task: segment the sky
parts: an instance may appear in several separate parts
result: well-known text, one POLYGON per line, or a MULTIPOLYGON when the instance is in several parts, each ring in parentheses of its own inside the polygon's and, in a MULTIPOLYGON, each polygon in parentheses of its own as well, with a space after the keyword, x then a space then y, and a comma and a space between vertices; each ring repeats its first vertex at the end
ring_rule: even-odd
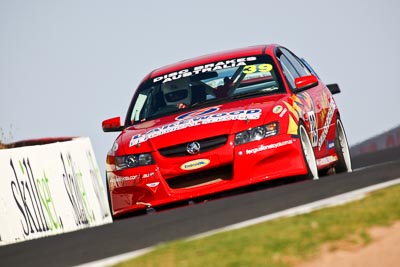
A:
POLYGON ((249 1, 227 0, 180 1, 86 0, 24 0, 0 0, 0 139, 6 142, 35 138, 65 136, 84 136, 90 138, 100 168, 103 172, 106 155, 118 133, 104 133, 100 125, 104 119, 119 116, 124 120, 128 106, 137 86, 146 74, 159 67, 182 60, 210 53, 253 45, 275 43, 285 46, 310 63, 325 83, 339 83, 342 93, 335 96, 347 134, 350 146, 392 128, 400 124, 399 108, 400 92, 399 80, 400 44, 400 0, 337 0, 333 1, 321 0, 255 0, 249 1))

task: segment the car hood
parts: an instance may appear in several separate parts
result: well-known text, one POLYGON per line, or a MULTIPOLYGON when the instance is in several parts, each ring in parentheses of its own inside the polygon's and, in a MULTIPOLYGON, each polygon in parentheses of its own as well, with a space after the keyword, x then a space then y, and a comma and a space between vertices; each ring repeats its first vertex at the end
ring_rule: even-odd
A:
POLYGON ((203 108, 183 112, 148 121, 126 128, 121 134, 116 142, 120 148, 123 147, 123 151, 116 153, 132 154, 152 151, 182 143, 218 136, 228 135, 261 125, 268 121, 268 117, 274 107, 286 97, 283 95, 275 95, 241 100, 203 108))

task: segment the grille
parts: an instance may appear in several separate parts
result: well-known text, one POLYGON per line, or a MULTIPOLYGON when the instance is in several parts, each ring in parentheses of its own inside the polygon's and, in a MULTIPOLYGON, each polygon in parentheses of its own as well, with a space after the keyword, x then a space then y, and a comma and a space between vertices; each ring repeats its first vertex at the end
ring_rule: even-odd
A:
POLYGON ((228 180, 232 178, 233 171, 232 169, 232 165, 227 165, 229 166, 224 166, 216 168, 198 172, 193 173, 172 178, 166 180, 170 188, 175 189, 179 189, 192 188, 205 185, 216 183, 224 180, 228 180))
MULTIPOLYGON (((223 135, 225 136, 221 136, 204 139, 200 140, 196 140, 200 145, 200 152, 204 152, 209 151, 224 145, 226 144, 228 137, 227 135, 223 135)), ((169 147, 163 148, 159 150, 160 154, 164 156, 165 157, 170 157, 185 156, 190 154, 186 151, 187 149, 187 144, 189 143, 184 143, 182 144, 181 144, 169 147)))

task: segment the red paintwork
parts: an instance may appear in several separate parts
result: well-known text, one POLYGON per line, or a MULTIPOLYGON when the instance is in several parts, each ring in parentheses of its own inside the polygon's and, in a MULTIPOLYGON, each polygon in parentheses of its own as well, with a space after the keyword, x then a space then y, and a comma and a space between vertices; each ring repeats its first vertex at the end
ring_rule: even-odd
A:
MULTIPOLYGON (((297 94, 293 93, 285 79, 282 79, 287 93, 244 99, 217 105, 217 110, 207 115, 244 110, 261 109, 260 119, 246 120, 233 120, 188 127, 151 138, 139 145, 130 145, 133 136, 145 133, 168 124, 177 123, 177 118, 188 112, 187 111, 145 122, 125 128, 117 138, 107 157, 107 180, 113 216, 117 216, 130 212, 145 209, 146 203, 154 207, 174 202, 203 196, 247 185, 288 176, 303 175, 307 173, 299 138, 296 134, 297 125, 300 121, 304 123, 312 139, 309 111, 314 112, 318 134, 314 149, 316 158, 320 159, 319 170, 331 166, 336 162, 320 160, 337 154, 331 146, 335 137, 335 123, 338 110, 331 94, 320 79, 317 86, 297 94), (176 144, 180 144, 221 135, 228 136, 226 144, 212 150, 193 155, 173 157, 163 157, 159 149, 176 144), (279 135, 241 145, 234 146, 235 133, 276 121, 279 121, 279 135), (201 179, 208 176, 207 169, 212 175, 221 166, 225 167, 218 176, 226 176, 220 181, 189 188, 174 189, 167 183, 178 176, 192 174, 201 179), (114 164, 114 156, 151 152, 156 164, 117 171, 114 164), (331 123, 325 123, 331 108, 331 123), (188 166, 200 166, 196 169, 183 167, 185 163, 188 166), (329 130, 324 133, 324 125, 329 130)), ((278 61, 275 57, 274 52, 278 45, 262 45, 204 56, 184 61, 155 70, 145 77, 143 81, 194 66, 235 58, 267 54, 272 56, 278 68, 277 73, 284 77, 278 61)), ((104 122, 102 127, 117 127, 118 120, 114 118, 104 122)), ((317 78, 313 76, 299 81, 307 84, 317 78)))

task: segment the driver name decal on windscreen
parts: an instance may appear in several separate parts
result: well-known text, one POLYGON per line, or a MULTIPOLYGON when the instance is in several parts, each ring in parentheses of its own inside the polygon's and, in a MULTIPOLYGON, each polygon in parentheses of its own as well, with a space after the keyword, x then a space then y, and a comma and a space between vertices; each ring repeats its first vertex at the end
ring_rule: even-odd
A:
POLYGON ((218 70, 236 67, 242 66, 246 66, 247 62, 256 61, 258 57, 246 57, 244 58, 240 58, 221 61, 215 63, 211 63, 203 65, 196 66, 192 68, 188 69, 184 69, 179 71, 167 74, 157 77, 153 79, 153 83, 160 82, 164 83, 168 82, 182 78, 187 77, 201 73, 210 72, 218 70))
POLYGON ((253 109, 237 110, 226 112, 213 113, 220 109, 217 107, 212 107, 208 109, 210 110, 205 110, 201 113, 193 114, 193 112, 189 112, 186 117, 186 114, 178 116, 176 119, 178 121, 168 124, 154 128, 148 131, 144 134, 139 134, 132 136, 129 146, 130 147, 137 145, 146 141, 149 139, 153 138, 180 130, 192 127, 197 126, 227 121, 240 120, 255 120, 259 119, 262 113, 262 109, 253 109))

